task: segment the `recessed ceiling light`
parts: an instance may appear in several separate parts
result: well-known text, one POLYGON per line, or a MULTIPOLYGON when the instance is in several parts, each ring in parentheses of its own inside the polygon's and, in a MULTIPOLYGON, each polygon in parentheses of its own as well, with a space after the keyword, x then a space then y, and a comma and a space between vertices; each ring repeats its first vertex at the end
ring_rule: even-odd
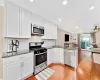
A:
POLYGON ((79 31, 82 32, 82 30, 79 31))
POLYGON ((90 10, 92 10, 96 7, 92 6, 91 5, 90 10))
POLYGON ((30 0, 28 1, 33 2, 35 0, 30 0))
POLYGON ((76 28, 79 28, 77 25, 76 28))
POLYGON ((64 0, 63 3, 63 5, 66 5, 68 3, 67 0, 64 0))
POLYGON ((61 22, 63 20, 60 18, 58 18, 58 21, 61 22))

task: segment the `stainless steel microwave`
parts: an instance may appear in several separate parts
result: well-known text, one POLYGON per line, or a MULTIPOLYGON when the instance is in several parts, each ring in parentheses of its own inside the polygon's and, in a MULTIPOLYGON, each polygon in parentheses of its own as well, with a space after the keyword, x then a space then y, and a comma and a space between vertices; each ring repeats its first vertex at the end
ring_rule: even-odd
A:
POLYGON ((36 25, 37 24, 31 24, 31 35, 38 35, 43 36, 44 34, 44 27, 36 25))

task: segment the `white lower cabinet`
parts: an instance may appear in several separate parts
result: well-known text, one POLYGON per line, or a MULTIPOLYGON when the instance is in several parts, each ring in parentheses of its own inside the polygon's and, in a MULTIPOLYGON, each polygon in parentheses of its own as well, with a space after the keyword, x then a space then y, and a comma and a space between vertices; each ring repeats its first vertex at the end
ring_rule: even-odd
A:
POLYGON ((6 71, 5 69, 5 75, 6 75, 4 80, 20 80, 21 78, 21 70, 20 63, 16 63, 5 67, 6 71))
POLYGON ((49 65, 53 63, 60 63, 64 64, 64 49, 62 48, 50 48, 52 49, 48 49, 47 54, 47 65, 49 65))
POLYGON ((27 60, 26 58, 22 64, 23 68, 22 69, 22 78, 24 78, 28 76, 29 75, 31 74, 29 73, 33 73, 33 58, 27 58, 27 60))
POLYGON ((78 50, 77 49, 75 50, 67 50, 67 48, 64 52, 64 64, 71 66, 75 68, 77 67, 78 63, 78 50))
POLYGON ((31 76, 34 71, 33 68, 34 68, 33 65, 34 67, 33 59, 34 61, 33 57, 33 53, 28 53, 26 54, 25 54, 17 56, 6 58, 3 59, 4 68, 3 69, 3 80, 19 80, 23 79, 24 80, 24 78, 26 78, 30 76, 30 74, 31 76))
POLYGON ((48 49, 47 52, 47 65, 49 65, 53 63, 53 49, 48 49))
POLYGON ((54 49, 53 62, 54 63, 60 63, 64 64, 64 49, 62 48, 54 48, 54 49))

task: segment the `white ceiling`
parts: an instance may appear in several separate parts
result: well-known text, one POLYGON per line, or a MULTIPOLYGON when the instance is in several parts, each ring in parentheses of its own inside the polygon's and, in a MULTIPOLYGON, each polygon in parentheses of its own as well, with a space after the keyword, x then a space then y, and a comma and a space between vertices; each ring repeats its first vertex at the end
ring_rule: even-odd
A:
POLYGON ((30 2, 29 0, 9 0, 15 2, 17 4, 22 7, 27 9, 38 15, 39 15, 44 18, 58 25, 63 29, 70 32, 77 33, 75 32, 80 32, 81 29, 82 31, 83 32, 87 32, 93 29, 94 27, 94 25, 100 25, 100 0, 67 0, 68 2, 68 4, 64 6, 62 3, 63 3, 63 0, 34 0, 34 2, 30 2), (95 9, 91 11, 90 8, 92 6, 96 7, 95 8, 95 9), (61 22, 57 19, 60 18, 63 20, 61 22), (76 29, 76 27, 77 26, 80 28, 76 29))

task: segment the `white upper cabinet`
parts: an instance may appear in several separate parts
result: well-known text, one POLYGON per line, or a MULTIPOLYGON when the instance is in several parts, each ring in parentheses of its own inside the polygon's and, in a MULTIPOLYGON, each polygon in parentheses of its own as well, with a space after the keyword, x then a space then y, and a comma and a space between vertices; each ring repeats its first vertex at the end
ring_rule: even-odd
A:
POLYGON ((49 23, 44 23, 43 27, 44 25, 44 37, 43 35, 42 39, 57 39, 57 29, 56 25, 54 25, 48 22, 49 23))
POLYGON ((12 3, 7 1, 5 1, 5 29, 4 27, 5 33, 4 32, 5 36, 3 37, 18 38, 31 38, 31 23, 34 24, 38 24, 36 25, 43 26, 44 28, 44 37, 43 35, 42 39, 57 39, 57 26, 52 23, 49 22, 44 20, 44 19, 36 15, 35 15, 28 11, 19 7, 12 3))
POLYGON ((17 6, 11 3, 6 1, 5 4, 5 17, 6 15, 5 20, 5 37, 20 38, 31 38, 31 13, 30 12, 20 8, 20 7, 17 6))
POLYGON ((22 9, 20 9, 20 37, 25 38, 31 38, 31 13, 26 10, 22 9))
POLYGON ((6 29, 5 27, 6 31, 5 30, 6 34, 5 37, 19 37, 19 7, 16 6, 8 2, 5 3, 5 7, 6 11, 5 9, 6 15, 5 13, 6 19, 6 24, 5 22, 6 26, 5 24, 6 29))
POLYGON ((53 25, 49 28, 51 28, 50 32, 51 36, 51 39, 57 39, 57 29, 56 25, 51 24, 53 25))

